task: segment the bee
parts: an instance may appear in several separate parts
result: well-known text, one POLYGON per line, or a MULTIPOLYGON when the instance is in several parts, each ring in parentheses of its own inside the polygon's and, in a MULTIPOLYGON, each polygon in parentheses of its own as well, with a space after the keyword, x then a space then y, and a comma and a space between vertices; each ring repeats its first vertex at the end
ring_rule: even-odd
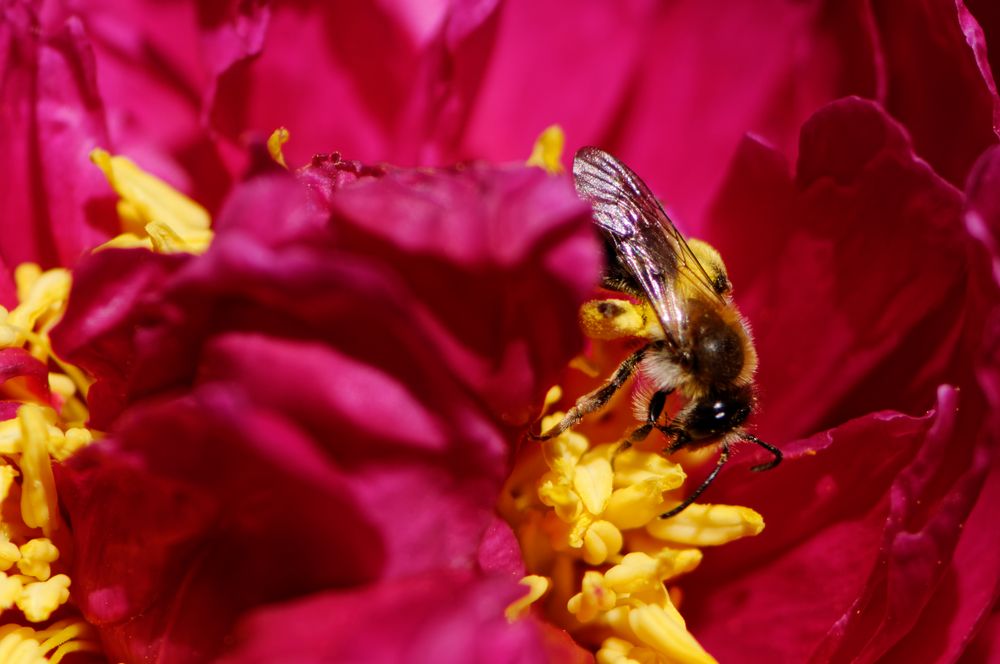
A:
POLYGON ((710 486, 729 458, 731 445, 742 440, 758 445, 774 456, 769 462, 752 467, 753 471, 770 470, 783 460, 780 450, 748 433, 743 426, 757 404, 753 376, 758 359, 748 327, 732 301, 732 287, 718 253, 705 243, 685 241, 645 183, 634 172, 615 157, 595 147, 584 147, 574 156, 573 173, 577 193, 592 205, 594 221, 601 231, 608 254, 608 267, 602 279, 602 287, 636 297, 648 303, 659 323, 651 341, 628 356, 605 383, 576 401, 559 423, 537 436, 544 441, 577 425, 584 416, 603 408, 637 370, 648 380, 654 390, 644 406, 646 421, 630 434, 618 451, 646 438, 654 428, 671 440, 667 453, 719 444, 720 454, 715 467, 694 492, 660 518, 668 518, 682 512, 710 486), (684 398, 682 407, 667 422, 660 422, 669 396, 675 392, 684 398))

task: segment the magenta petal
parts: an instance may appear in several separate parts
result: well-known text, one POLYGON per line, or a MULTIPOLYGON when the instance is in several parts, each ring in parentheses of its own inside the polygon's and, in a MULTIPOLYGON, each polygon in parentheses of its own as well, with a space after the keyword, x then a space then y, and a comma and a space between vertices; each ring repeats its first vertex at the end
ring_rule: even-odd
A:
POLYGON ((558 322, 575 315, 575 305, 588 295, 598 277, 599 261, 585 206, 573 195, 567 178, 551 178, 538 169, 515 168, 498 170, 474 167, 462 171, 433 173, 399 172, 343 190, 333 203, 338 244, 354 252, 378 256, 386 265, 406 275, 408 291, 421 306, 420 318, 426 322, 439 358, 506 421, 526 423, 536 402, 524 399, 525 394, 540 394, 557 379, 560 369, 555 359, 579 343, 578 331, 563 329, 558 322), (494 358, 487 364, 470 361, 475 357, 494 358), (470 212, 475 215, 476 223, 468 222, 470 212))
POLYGON ((819 106, 849 93, 876 98, 881 82, 878 40, 870 8, 866 2, 827 2, 797 3, 780 0, 720 4, 697 2, 676 2, 662 8, 645 37, 650 45, 627 95, 627 103, 604 141, 645 178, 689 232, 694 234, 737 146, 748 131, 788 154, 793 154, 799 127, 819 106))
POLYGON ((504 664, 544 662, 539 637, 533 624, 528 621, 507 622, 503 612, 505 607, 523 593, 523 587, 508 579, 494 578, 477 579, 463 572, 441 572, 352 591, 311 596, 293 603, 260 609, 246 618, 238 631, 236 644, 220 662, 250 664, 280 661, 292 661, 308 664, 333 661, 460 663, 475 662, 504 664))
POLYGON ((495 45, 474 112, 463 140, 463 156, 507 160, 523 160, 541 130, 556 122, 563 128, 571 146, 599 140, 631 96, 630 82, 644 54, 649 22, 655 17, 655 8, 647 2, 603 2, 574 3, 513 0, 504 3, 495 45))
MULTIPOLYGON (((926 610, 940 610, 929 603, 939 585, 964 559, 959 541, 967 518, 979 496, 989 457, 983 437, 974 448, 966 443, 979 423, 974 396, 956 416, 959 394, 951 388, 942 388, 935 418, 916 419, 890 414, 869 416, 787 448, 786 464, 769 473, 749 478, 729 475, 719 488, 719 501, 751 505, 767 516, 768 528, 762 536, 717 550, 688 583, 692 586, 686 612, 697 636, 720 660, 750 648, 771 661, 801 661, 812 655, 819 661, 849 661, 878 658, 905 636, 926 610), (789 504, 804 506, 794 512, 780 507, 789 504)), ((967 608, 974 614, 987 607, 992 591, 988 591, 967 608)), ((934 625, 935 638, 944 639, 949 622, 934 625)), ((984 560, 973 575, 995 573, 984 560)), ((983 532, 972 537, 985 545, 994 536, 983 532)))
POLYGON ((320 3, 274 6, 267 31, 267 45, 258 58, 233 69, 220 81, 212 116, 214 127, 234 138, 249 130, 266 133, 279 126, 288 127, 294 139, 285 149, 292 163, 304 163, 317 148, 334 149, 368 161, 387 160, 406 165, 441 161, 463 126, 489 54, 496 14, 495 1, 471 3, 434 3, 419 8, 408 3, 320 3), (304 54, 308 54, 309 67, 302 67, 304 54), (305 103, 300 103, 303 91, 309 92, 305 103))
POLYGON ((478 561, 480 567, 483 571, 509 574, 512 578, 519 579, 525 575, 525 566, 522 557, 520 545, 510 525, 498 516, 494 516, 482 540, 478 553, 478 561))
POLYGON ((885 104, 890 113, 904 124, 912 135, 917 153, 930 162, 936 171, 958 187, 963 183, 973 162, 984 149, 997 143, 1000 126, 1000 102, 986 56, 986 45, 981 29, 963 4, 954 0, 898 0, 873 4, 880 29, 881 42, 889 75, 889 86, 885 104))
POLYGON ((47 366, 20 347, 0 349, 0 390, 10 381, 19 381, 21 389, 26 389, 30 394, 43 403, 48 402, 50 398, 47 366))
POLYGON ((106 240, 117 225, 106 182, 98 169, 88 159, 91 148, 108 145, 103 106, 97 94, 93 56, 79 21, 71 20, 49 32, 40 28, 34 15, 24 3, 5 4, 0 13, 0 137, 5 165, 0 183, 0 215, 6 228, 0 248, 0 263, 12 267, 30 260, 46 266, 73 265, 84 251, 106 240))
MULTIPOLYGON (((232 44, 243 36, 252 48, 253 28, 239 10, 226 13, 231 5, 259 7, 261 3, 199 3, 183 1, 163 2, 141 0, 125 4, 103 0, 67 1, 46 2, 47 23, 57 23, 70 16, 81 23, 92 41, 97 61, 97 85, 108 115, 108 129, 114 148, 214 210, 236 172, 226 167, 217 137, 208 136, 202 120, 202 103, 217 75, 238 56, 239 47, 232 44)), ((224 155, 234 163, 232 169, 244 159, 242 155, 224 155)))
MULTIPOLYGON (((506 456, 505 443, 473 403, 465 399, 448 373, 414 357, 416 373, 407 376, 386 365, 368 364, 323 346, 232 334, 217 338, 207 349, 199 381, 242 391, 255 410, 275 413, 311 435, 318 454, 350 471, 344 481, 372 524, 384 537, 380 575, 388 578, 432 569, 445 559, 455 566, 470 566, 481 550, 481 543, 503 475, 506 456)), ((295 463, 294 472, 307 478, 315 472, 305 460, 295 463)), ((276 448, 272 454, 283 458, 287 453, 276 448)))
POLYGON ((797 177, 792 181, 778 156, 752 140, 744 143, 716 203, 707 235, 727 259, 738 300, 752 325, 760 355, 759 382, 763 392, 759 423, 763 437, 780 442, 880 408, 919 412, 930 404, 939 382, 962 382, 968 360, 961 360, 962 313, 969 284, 983 277, 978 270, 967 270, 969 241, 961 226, 961 195, 914 156, 902 128, 871 102, 848 98, 825 107, 803 127, 797 177))
MULTIPOLYGON (((996 146, 984 152, 972 169, 967 186, 967 205, 965 220, 967 231, 981 243, 987 254, 994 282, 1000 285, 1000 146, 996 146)), ((1000 400, 995 394, 994 400, 1000 400)))
MULTIPOLYGON (((1000 531, 996 527, 996 506, 1000 504, 1000 466, 995 463, 979 497, 975 508, 963 525, 962 532, 951 566, 931 597, 919 621, 903 639, 888 653, 886 661, 903 663, 921 660, 956 661, 980 630, 987 632, 986 639, 996 638, 1000 633, 988 623, 1000 597, 1000 531)), ((973 656, 969 662, 987 662, 995 660, 988 657, 978 660, 973 656)), ((993 659, 1000 653, 1000 641, 994 645, 993 659)))
POLYGON ((990 0, 966 0, 964 4, 972 14, 982 29, 991 70, 995 75, 1000 72, 1000 22, 1000 5, 990 0))
POLYGON ((145 315, 143 307, 157 307, 154 288, 188 259, 188 254, 159 255, 143 250, 105 250, 87 258, 74 275, 77 286, 73 289, 67 310, 60 323, 51 334, 54 349, 65 360, 86 370, 97 379, 88 394, 91 423, 97 429, 108 430, 112 422, 129 401, 135 359, 133 333, 145 315))
POLYGON ((381 563, 379 536, 365 522, 347 491, 348 476, 328 463, 308 435, 292 423, 265 412, 258 413, 233 390, 205 388, 185 399, 133 410, 119 427, 118 439, 87 449, 59 469, 60 494, 65 497, 78 549, 72 578, 85 616, 100 626, 111 656, 133 661, 159 651, 164 662, 204 661, 219 650, 221 639, 240 612, 254 605, 324 588, 372 580, 381 563))

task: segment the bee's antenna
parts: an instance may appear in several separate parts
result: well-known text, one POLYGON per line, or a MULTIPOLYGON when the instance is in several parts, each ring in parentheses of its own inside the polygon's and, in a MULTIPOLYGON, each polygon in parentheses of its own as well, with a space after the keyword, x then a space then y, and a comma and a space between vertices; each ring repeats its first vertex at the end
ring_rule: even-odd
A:
POLYGON ((667 512, 660 515, 661 519, 670 518, 680 513, 695 501, 708 487, 715 479, 729 458, 729 444, 724 442, 721 447, 721 452, 716 466, 695 491, 678 505, 667 512))
POLYGON ((766 463, 754 466, 750 470, 757 472, 764 471, 772 469, 780 464, 783 458, 783 454, 778 448, 763 441, 751 434, 744 432, 741 436, 742 439, 760 446, 772 454, 774 458, 770 461, 766 463))

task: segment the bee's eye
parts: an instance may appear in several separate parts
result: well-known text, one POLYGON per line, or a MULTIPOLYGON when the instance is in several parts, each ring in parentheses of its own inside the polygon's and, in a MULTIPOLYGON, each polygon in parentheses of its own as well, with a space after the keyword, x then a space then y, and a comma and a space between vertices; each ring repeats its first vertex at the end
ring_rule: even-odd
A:
POLYGON ((691 410, 685 424, 685 429, 692 439, 696 440, 716 436, 730 431, 744 422, 750 414, 752 396, 748 388, 738 388, 735 390, 722 393, 711 394, 698 401, 691 410))

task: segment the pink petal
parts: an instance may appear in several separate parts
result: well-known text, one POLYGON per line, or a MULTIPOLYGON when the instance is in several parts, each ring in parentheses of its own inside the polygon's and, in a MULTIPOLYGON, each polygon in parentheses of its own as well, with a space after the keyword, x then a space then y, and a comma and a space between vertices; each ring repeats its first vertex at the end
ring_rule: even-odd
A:
MULTIPOLYGON (((871 661, 897 643, 921 618, 926 607, 935 612, 944 608, 928 603, 942 579, 954 573, 964 557, 953 559, 965 521, 977 500, 989 500, 980 494, 987 458, 984 437, 974 447, 966 442, 981 422, 974 398, 956 414, 957 392, 942 387, 936 416, 920 420, 892 414, 872 415, 789 447, 786 463, 773 472, 749 478, 732 470, 718 492, 716 500, 751 505, 766 515, 768 526, 763 536, 715 551, 692 578, 685 613, 701 642, 720 659, 751 649, 764 660, 800 661, 812 656, 821 661, 871 661), (791 504, 803 506, 794 512, 780 507, 791 504)), ((996 573, 987 559, 961 575, 969 578, 996 573)), ((972 614, 982 611, 991 591, 967 606, 972 614)), ((984 547, 993 535, 978 532, 971 540, 984 547)), ((934 631, 944 635, 951 622, 934 624, 934 631)), ((968 629, 968 618, 957 621, 968 629)))
MULTIPOLYGON (((95 146, 108 144, 102 104, 97 94, 93 56, 79 21, 71 20, 49 31, 41 29, 33 12, 22 3, 4 7, 0 24, 0 142, 4 146, 5 174, 0 181, 0 214, 7 224, 0 250, 0 263, 9 268, 30 260, 46 266, 73 265, 84 251, 108 238, 117 225, 104 177, 90 162, 87 155, 95 146)), ((0 292, 7 298, 9 272, 0 277, 5 283, 0 292)))
POLYGON ((759 383, 763 391, 759 425, 764 438, 780 442, 883 407, 917 413, 928 405, 939 382, 959 382, 963 366, 956 357, 963 345, 961 317, 968 285, 983 276, 980 270, 966 270, 969 241, 960 224, 961 195, 914 156, 902 129, 873 103, 849 98, 825 107, 804 126, 796 179, 789 177, 780 157, 758 142, 745 142, 715 204, 706 237, 718 247, 727 263, 740 305, 753 327, 760 356, 759 383))
POLYGON ((158 305, 155 288, 190 258, 186 255, 158 255, 142 250, 105 250, 85 259, 74 275, 75 282, 66 313, 51 334, 52 344, 61 358, 85 370, 97 380, 87 395, 92 427, 106 431, 129 400, 135 359, 133 333, 148 306, 154 308, 158 305))
POLYGON ((370 3, 281 5, 273 9, 267 34, 267 45, 258 59, 235 68, 220 80, 212 117, 215 128, 234 138, 248 130, 268 132, 279 126, 288 127, 294 139, 285 149, 292 163, 304 163, 316 149, 337 150, 368 161, 387 159, 404 164, 436 162, 441 159, 441 146, 448 146, 462 125, 479 82, 492 39, 496 2, 435 4, 432 11, 416 10, 406 3, 370 3), (309 67, 302 67, 304 54, 308 54, 309 67))
MULTIPOLYGON (((238 617, 264 604, 335 588, 354 588, 434 572, 499 570, 508 578, 521 569, 509 531, 496 530, 494 504, 507 469, 511 445, 542 395, 580 345, 575 308, 594 286, 600 258, 588 216, 566 178, 551 178, 538 169, 474 167, 418 173, 399 171, 347 185, 334 183, 318 198, 289 174, 262 173, 239 188, 224 208, 211 250, 199 257, 163 257, 136 250, 99 252, 80 268, 69 310, 54 336, 59 352, 95 373, 91 403, 113 434, 63 465, 58 479, 78 548, 73 585, 87 617, 98 623, 112 657, 138 659, 157 653, 165 661, 202 661, 214 655, 238 617), (324 199, 336 210, 332 220, 323 214, 324 199)), ((448 628, 426 638, 447 640, 448 628)))
POLYGON ((679 2, 660 13, 646 38, 650 43, 618 121, 603 140, 645 177, 686 229, 693 234, 739 143, 747 131, 761 136, 787 154, 793 153, 800 124, 823 104, 850 93, 875 98, 882 84, 877 34, 867 3, 852 2, 793 3, 780 0, 738 3, 723 9, 711 3, 679 2))
POLYGON ((963 183, 973 162, 984 149, 997 143, 1000 126, 1000 102, 986 56, 986 46, 981 29, 961 2, 953 0, 919 0, 915 2, 885 2, 874 5, 890 79, 886 107, 911 133, 916 152, 929 162, 941 176, 958 186, 963 183))
POLYGON ((534 625, 526 620, 508 623, 503 614, 504 608, 524 591, 512 581, 503 579, 476 579, 465 573, 453 572, 409 578, 354 591, 317 595, 291 603, 261 609, 247 617, 240 627, 236 645, 222 662, 260 663, 278 661, 293 661, 305 664, 331 661, 468 662, 501 663, 544 662, 539 637, 534 625))
MULTIPOLYGON (((45 365, 22 348, 14 347, 0 349, 0 394, 10 381, 16 381, 20 389, 24 390, 43 403, 47 403, 51 398, 48 381, 48 369, 45 365)), ((9 419, 1 416, 0 419, 9 419)))
POLYGON ((78 545, 73 577, 80 605, 88 619, 100 626, 111 657, 132 661, 159 651, 162 661, 202 661, 219 650, 222 638, 241 611, 256 604, 322 588, 361 583, 374 577, 382 561, 380 536, 367 525, 348 492, 343 472, 326 463, 306 433, 271 413, 257 412, 234 391, 215 388, 203 389, 186 399, 133 410, 119 429, 120 440, 91 447, 60 468, 58 478, 78 545))
POLYGON ((453 173, 400 172, 344 190, 335 202, 335 230, 344 249, 380 256, 386 265, 406 272, 408 289, 422 306, 419 317, 426 322, 440 360, 487 401, 503 420, 526 423, 535 404, 522 398, 552 384, 561 370, 552 359, 566 355, 562 350, 579 344, 576 330, 561 330, 556 322, 575 315, 574 305, 588 295, 597 278, 598 264, 585 207, 571 194, 568 178, 550 178, 537 169, 507 168, 496 178, 490 169, 475 167, 453 173), (476 225, 466 222, 462 211, 481 208, 487 212, 476 225), (435 180, 440 190, 433 198, 424 193, 435 180), (495 358, 486 365, 474 360, 475 356, 495 358), (479 312, 470 316, 470 304, 479 312))

